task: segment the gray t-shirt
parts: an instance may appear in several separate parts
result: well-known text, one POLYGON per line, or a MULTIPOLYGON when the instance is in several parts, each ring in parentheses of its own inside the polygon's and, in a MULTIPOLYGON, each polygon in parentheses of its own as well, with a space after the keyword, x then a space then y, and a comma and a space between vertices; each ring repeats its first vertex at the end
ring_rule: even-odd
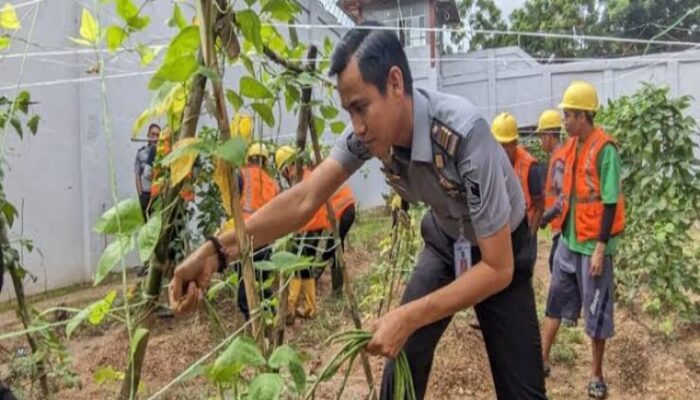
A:
POLYGON ((151 191, 153 170, 152 165, 153 161, 150 155, 151 151, 156 151, 149 146, 143 146, 138 150, 135 161, 135 173, 141 177, 142 188, 143 192, 149 193, 151 191))
MULTIPOLYGON (((412 202, 422 201, 431 208, 441 229, 452 238, 458 238, 460 220, 467 238, 475 245, 477 237, 491 237, 508 222, 513 232, 523 220, 525 215, 525 202, 521 187, 505 152, 492 136, 488 124, 469 101, 460 97, 422 89, 413 89, 414 124, 411 150, 394 148, 390 159, 391 170, 399 176, 388 183, 405 199, 412 202), (441 185, 433 161, 433 149, 430 136, 430 128, 436 120, 461 137, 459 148, 451 162, 455 163, 461 182, 466 189, 467 200, 451 197, 441 185)), ((349 128, 337 141, 330 155, 341 165, 348 174, 354 173, 371 156, 363 142, 349 128)))

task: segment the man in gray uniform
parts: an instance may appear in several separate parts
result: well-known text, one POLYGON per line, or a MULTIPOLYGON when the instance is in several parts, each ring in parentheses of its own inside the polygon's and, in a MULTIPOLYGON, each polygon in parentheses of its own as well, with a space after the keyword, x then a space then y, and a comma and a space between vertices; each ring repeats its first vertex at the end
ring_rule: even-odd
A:
MULTIPOLYGON (((424 398, 436 346, 453 314, 474 305, 481 324, 498 399, 544 399, 545 393, 540 341, 531 279, 535 258, 534 242, 528 231, 521 188, 505 153, 493 138, 488 125, 472 104, 461 98, 425 90, 413 89, 410 68, 398 38, 390 31, 373 29, 367 22, 349 32, 337 47, 332 59, 331 74, 338 75, 338 88, 343 107, 351 114, 352 126, 337 142, 329 158, 317 167, 309 178, 274 199, 246 221, 246 229, 258 244, 267 243, 301 226, 338 187, 367 160, 373 156, 382 160, 388 181, 405 200, 426 202, 432 210, 424 217, 421 229, 425 245, 399 307, 385 314, 373 323, 374 335, 366 351, 393 359, 403 347, 407 353, 417 397, 424 398)), ((213 273, 224 262, 239 257, 235 234, 228 233, 209 241, 177 267, 170 285, 171 306, 178 314, 195 308, 213 273)), ((385 368, 381 393, 382 399, 392 399, 393 360, 385 368)))

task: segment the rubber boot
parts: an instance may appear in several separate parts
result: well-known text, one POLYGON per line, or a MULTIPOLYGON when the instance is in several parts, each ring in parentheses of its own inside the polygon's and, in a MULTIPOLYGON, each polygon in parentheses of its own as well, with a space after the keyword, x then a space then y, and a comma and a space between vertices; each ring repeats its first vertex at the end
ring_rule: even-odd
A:
POLYGON ((287 325, 293 325, 295 320, 296 314, 296 307, 299 296, 302 290, 302 280, 297 277, 293 277, 290 282, 289 287, 288 303, 287 312, 287 325))
POLYGON ((316 311, 316 284, 315 279, 311 278, 306 279, 302 279, 302 291, 304 303, 303 305, 304 309, 300 312, 300 316, 307 318, 314 318, 316 311))

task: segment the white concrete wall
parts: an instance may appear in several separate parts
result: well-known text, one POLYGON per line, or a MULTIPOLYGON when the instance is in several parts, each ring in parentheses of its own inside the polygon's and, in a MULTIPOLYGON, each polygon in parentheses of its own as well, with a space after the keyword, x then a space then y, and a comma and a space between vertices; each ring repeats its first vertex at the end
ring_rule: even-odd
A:
MULTIPOLYGON (((23 203, 23 214, 10 233, 14 237, 22 234, 33 239, 43 256, 36 252, 24 255, 24 266, 39 279, 25 282, 27 292, 32 293, 92 280, 97 262, 108 240, 93 231, 92 227, 103 212, 114 204, 110 186, 109 154, 112 155, 118 195, 121 199, 135 195, 133 164, 136 151, 143 144, 130 142, 132 124, 142 111, 149 106, 153 94, 147 90, 147 84, 158 62, 146 67, 140 67, 137 53, 124 52, 106 56, 106 98, 113 143, 109 152, 103 125, 102 99, 99 76, 85 73, 93 64, 96 57, 71 43, 68 36, 78 37, 82 3, 65 1, 45 1, 40 3, 31 42, 39 43, 41 47, 31 45, 19 88, 29 90, 37 104, 31 108, 43 117, 38 134, 20 141, 12 130, 8 131, 4 154, 7 159, 5 186, 10 201, 19 207, 23 203)), ((146 32, 134 34, 133 43, 165 44, 175 31, 164 24, 170 18, 171 6, 170 2, 148 2, 144 11, 152 21, 146 32)), ((10 49, 0 53, 0 94, 14 96, 14 88, 18 80, 24 45, 17 40, 10 49)), ((376 190, 384 185, 376 165, 368 168, 368 178, 358 173, 352 178, 351 183, 362 207, 381 204, 381 193, 376 190)), ((316 0, 300 0, 306 14, 300 18, 300 23, 337 23, 316 0)), ((300 41, 321 43, 327 33, 335 40, 344 33, 325 30, 299 31, 300 41)), ((19 37, 28 37, 34 9, 32 4, 17 11, 23 24, 19 37)), ((280 137, 293 137, 296 129, 296 115, 284 115, 281 124, 280 137)), ((235 67, 226 70, 225 85, 237 88, 240 75, 235 67)), ((6 283, 0 301, 9 300, 13 294, 6 275, 6 283)), ((109 4, 100 18, 105 25, 116 20, 106 12, 114 7, 109 4)), ((138 259, 134 253, 127 258, 127 265, 138 265, 138 259)), ((265 137, 275 137, 278 131, 265 129, 265 137)), ((214 124, 211 118, 203 117, 199 124, 214 124)), ((333 141, 333 136, 326 133, 324 141, 333 141)))

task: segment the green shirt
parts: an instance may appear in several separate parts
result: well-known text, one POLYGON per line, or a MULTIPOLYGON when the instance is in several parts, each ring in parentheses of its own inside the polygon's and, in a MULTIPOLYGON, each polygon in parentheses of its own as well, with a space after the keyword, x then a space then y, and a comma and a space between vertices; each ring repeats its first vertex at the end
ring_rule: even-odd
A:
MULTIPOLYGON (((601 150, 598 156, 597 164, 600 180, 600 186, 601 196, 603 204, 616 204, 620 195, 621 187, 620 183, 621 175, 620 171, 621 165, 618 151, 614 144, 608 142, 601 150)), ((562 236, 562 239, 570 250, 590 256, 594 253, 597 239, 592 239, 584 241, 578 241, 576 237, 575 220, 575 197, 572 193, 567 219, 562 236)), ((606 247, 605 255, 613 255, 616 253, 620 238, 619 236, 611 236, 606 247)))

